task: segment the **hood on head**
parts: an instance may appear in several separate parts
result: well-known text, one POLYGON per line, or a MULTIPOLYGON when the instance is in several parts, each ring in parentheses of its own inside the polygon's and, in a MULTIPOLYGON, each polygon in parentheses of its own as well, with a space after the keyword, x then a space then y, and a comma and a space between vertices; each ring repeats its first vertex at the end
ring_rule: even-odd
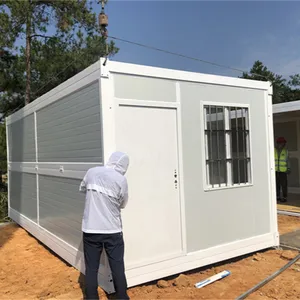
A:
POLYGON ((127 154, 120 152, 114 152, 110 157, 106 165, 108 167, 112 168, 116 171, 123 175, 126 173, 129 165, 129 158, 127 154))

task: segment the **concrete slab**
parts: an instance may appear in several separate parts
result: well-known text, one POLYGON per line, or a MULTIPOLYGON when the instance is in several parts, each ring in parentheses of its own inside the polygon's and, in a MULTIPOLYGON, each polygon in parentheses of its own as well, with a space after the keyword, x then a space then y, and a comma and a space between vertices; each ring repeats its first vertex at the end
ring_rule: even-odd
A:
MULTIPOLYGON (((282 246, 286 246, 298 249, 300 252, 300 230, 297 230, 280 236, 280 243, 282 246)), ((300 218, 299 221, 300 223, 300 218)))

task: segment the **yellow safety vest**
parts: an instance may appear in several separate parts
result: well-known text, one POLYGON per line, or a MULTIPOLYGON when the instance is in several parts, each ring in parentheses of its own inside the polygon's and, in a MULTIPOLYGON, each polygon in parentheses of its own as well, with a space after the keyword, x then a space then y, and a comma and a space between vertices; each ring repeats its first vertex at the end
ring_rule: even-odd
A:
POLYGON ((283 148, 281 151, 277 149, 275 147, 275 166, 276 172, 287 172, 288 168, 288 152, 286 148, 283 148), (280 151, 280 153, 278 152, 280 151))

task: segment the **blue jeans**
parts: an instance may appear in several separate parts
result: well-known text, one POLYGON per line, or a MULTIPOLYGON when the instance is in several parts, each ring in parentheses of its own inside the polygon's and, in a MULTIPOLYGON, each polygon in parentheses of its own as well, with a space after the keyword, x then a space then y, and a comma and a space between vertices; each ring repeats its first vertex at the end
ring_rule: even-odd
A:
POLYGON ((86 271, 85 276, 86 299, 99 299, 98 288, 98 273, 101 255, 104 247, 108 258, 112 274, 114 286, 115 287, 117 299, 129 299, 127 292, 127 284, 124 265, 124 242, 122 233, 110 234, 105 234, 83 233, 83 242, 86 271))

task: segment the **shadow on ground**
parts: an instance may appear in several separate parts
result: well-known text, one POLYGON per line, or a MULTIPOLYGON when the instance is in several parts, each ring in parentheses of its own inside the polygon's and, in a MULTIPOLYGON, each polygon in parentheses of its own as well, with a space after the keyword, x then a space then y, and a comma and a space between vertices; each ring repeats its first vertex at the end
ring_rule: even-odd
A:
MULTIPOLYGON (((83 299, 86 299, 85 294, 85 277, 81 272, 78 279, 78 283, 82 292, 83 299)), ((107 294, 106 292, 106 297, 109 299, 117 299, 115 294, 107 294)))
POLYGON ((85 277, 81 272, 78 279, 78 282, 80 286, 81 292, 82 290, 83 299, 87 298, 85 296, 85 277))
POLYGON ((15 232, 19 227, 17 224, 13 223, 1 223, 0 226, 0 250, 13 236, 15 232))
POLYGON ((300 212, 300 195, 298 194, 289 194, 288 197, 288 201, 283 203, 278 202, 277 205, 278 209, 288 211, 296 212, 300 212))

